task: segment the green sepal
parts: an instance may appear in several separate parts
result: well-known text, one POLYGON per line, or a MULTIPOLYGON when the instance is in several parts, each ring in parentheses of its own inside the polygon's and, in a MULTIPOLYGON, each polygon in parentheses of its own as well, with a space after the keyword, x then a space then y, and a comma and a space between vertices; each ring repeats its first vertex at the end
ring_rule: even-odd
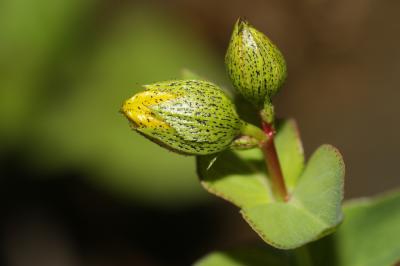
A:
POLYGON ((233 138, 237 136, 243 123, 239 118, 230 99, 217 87, 211 83, 203 81, 174 81, 174 88, 170 91, 179 95, 176 99, 171 100, 155 105, 149 107, 159 118, 175 129, 178 135, 183 139, 189 141, 214 143, 219 142, 220 145, 225 147, 231 143, 233 138))
MULTIPOLYGON (((175 130, 171 129, 165 129, 157 130, 146 128, 143 128, 135 130, 141 134, 145 137, 164 148, 177 153, 185 155, 202 155, 213 154, 221 151, 221 147, 220 143, 197 142, 189 141, 183 139, 177 134, 175 130)), ((228 148, 228 146, 224 148, 228 148)))
POLYGON ((231 149, 238 150, 243 150, 255 148, 258 148, 260 144, 260 141, 257 139, 253 137, 249 136, 241 136, 233 141, 231 145, 231 149))

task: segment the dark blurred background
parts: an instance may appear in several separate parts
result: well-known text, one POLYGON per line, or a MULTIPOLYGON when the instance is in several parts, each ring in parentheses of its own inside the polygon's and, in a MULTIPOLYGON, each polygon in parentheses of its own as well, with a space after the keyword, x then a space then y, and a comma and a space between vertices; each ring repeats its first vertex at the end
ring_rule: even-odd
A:
POLYGON ((260 241, 240 217, 237 209, 202 190, 195 174, 193 158, 178 156, 162 149, 131 131, 126 120, 118 113, 121 102, 141 89, 139 85, 179 77, 184 66, 228 88, 223 59, 235 19, 242 16, 268 35, 282 50, 287 60, 289 75, 286 85, 275 100, 279 116, 296 118, 299 124, 307 156, 321 143, 331 143, 342 151, 346 164, 346 198, 372 195, 400 185, 398 170, 400 141, 400 89, 400 2, 395 0, 312 0, 200 1, 168 0, 139 1, 119 0, 1 0, 0 5, 0 125, 1 265, 22 266, 57 266, 188 265, 209 251, 260 241))

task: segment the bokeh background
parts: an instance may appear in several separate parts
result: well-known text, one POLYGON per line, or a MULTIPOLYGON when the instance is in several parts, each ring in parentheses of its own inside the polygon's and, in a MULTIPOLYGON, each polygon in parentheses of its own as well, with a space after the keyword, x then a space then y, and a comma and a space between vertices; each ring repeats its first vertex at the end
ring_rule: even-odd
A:
POLYGON ((347 198, 373 195, 400 185, 398 170, 399 163, 400 133, 400 49, 400 2, 395 0, 374 1, 370 0, 294 0, 216 1, 152 0, 140 1, 118 0, 1 0, 0 5, 0 125, 1 265, 22 266, 61 266, 90 265, 103 266, 146 265, 188 265, 211 250, 222 249, 259 241, 257 237, 242 220, 237 209, 202 190, 195 174, 193 158, 179 156, 162 149, 131 131, 126 121, 118 112, 121 102, 140 89, 140 85, 166 79, 179 78, 182 68, 188 68, 228 88, 223 59, 234 22, 240 16, 246 17, 251 23, 264 32, 280 47, 287 60, 289 77, 284 87, 275 100, 279 116, 297 118, 307 155, 322 143, 331 143, 342 151, 347 167, 345 194, 347 198))

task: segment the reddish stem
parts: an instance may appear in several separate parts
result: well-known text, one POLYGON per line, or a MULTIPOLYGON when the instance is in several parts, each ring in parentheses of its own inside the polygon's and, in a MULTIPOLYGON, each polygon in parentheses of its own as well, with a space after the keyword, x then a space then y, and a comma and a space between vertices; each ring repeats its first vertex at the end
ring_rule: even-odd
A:
POLYGON ((262 144, 261 148, 263 152, 265 159, 268 171, 270 175, 274 190, 274 191, 279 197, 285 201, 288 201, 289 195, 286 187, 281 168, 276 149, 274 139, 275 131, 271 124, 262 121, 262 127, 264 132, 269 138, 262 144))

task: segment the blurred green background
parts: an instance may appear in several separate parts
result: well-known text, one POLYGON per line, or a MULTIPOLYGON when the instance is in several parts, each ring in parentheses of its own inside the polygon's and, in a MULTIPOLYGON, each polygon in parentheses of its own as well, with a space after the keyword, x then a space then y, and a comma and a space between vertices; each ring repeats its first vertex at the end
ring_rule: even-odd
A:
POLYGON ((121 102, 141 89, 141 85, 157 81, 178 78, 183 68, 190 69, 228 88, 223 59, 233 25, 238 16, 242 16, 268 35, 280 47, 288 62, 289 79, 275 100, 279 116, 297 118, 307 155, 322 143, 330 143, 342 150, 346 164, 346 197, 368 196, 400 185, 398 170, 400 139, 399 100, 400 66, 400 19, 397 14, 400 7, 399 1, 292 0, 216 1, 154 0, 150 1, 74 0, 1 0, 0 5, 0 123, 1 191, 4 218, 1 223, 5 265, 187 265, 210 250, 259 240, 241 219, 235 208, 203 191, 196 177, 193 158, 179 156, 160 148, 131 131, 126 120, 118 112, 121 102))

